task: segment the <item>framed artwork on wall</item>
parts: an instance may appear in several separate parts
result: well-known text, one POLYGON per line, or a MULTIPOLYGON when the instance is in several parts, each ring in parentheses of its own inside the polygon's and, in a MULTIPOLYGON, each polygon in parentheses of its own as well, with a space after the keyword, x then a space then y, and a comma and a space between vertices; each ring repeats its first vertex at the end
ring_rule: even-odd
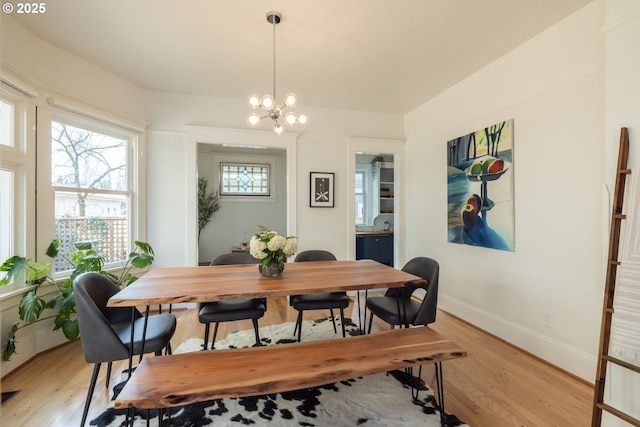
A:
POLYGON ((514 251, 514 190, 513 181, 514 165, 513 158, 514 136, 514 127, 513 118, 447 141, 448 238, 449 242, 509 251, 514 251))
POLYGON ((310 207, 325 207, 334 208, 334 173, 322 172, 310 172, 310 207))

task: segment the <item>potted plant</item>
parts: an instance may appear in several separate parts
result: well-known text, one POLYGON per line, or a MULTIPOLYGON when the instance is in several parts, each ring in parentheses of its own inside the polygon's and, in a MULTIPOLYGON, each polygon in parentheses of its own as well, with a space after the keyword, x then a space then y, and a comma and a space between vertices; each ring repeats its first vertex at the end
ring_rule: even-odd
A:
POLYGON ((199 231, 198 238, 201 232, 208 223, 215 212, 220 209, 220 202, 219 204, 220 197, 218 191, 208 193, 207 190, 208 182, 206 178, 200 177, 198 181, 198 215, 199 231))
MULTIPOLYGON (((76 242, 70 258, 64 257, 74 267, 71 275, 63 281, 55 280, 51 272, 51 263, 43 262, 33 262, 29 259, 18 256, 9 257, 0 267, 0 271, 7 273, 0 280, 0 287, 17 280, 24 280, 27 287, 32 287, 21 299, 19 305, 19 318, 23 323, 16 323, 12 327, 2 353, 3 360, 8 361, 16 351, 16 333, 21 329, 31 324, 54 318, 54 331, 61 329, 68 340, 74 340, 79 334, 73 291, 73 281, 79 274, 90 271, 99 272, 121 288, 132 283, 139 278, 131 272, 133 268, 143 269, 151 265, 154 259, 153 249, 148 243, 135 241, 135 249, 130 253, 118 275, 103 270, 104 258, 96 253, 91 242, 76 242), (56 290, 43 296, 38 294, 44 285, 50 285, 56 290), (42 317, 50 309, 52 314, 42 317)), ((61 244, 59 240, 53 239, 45 254, 51 258, 64 255, 60 252, 61 244)))
POLYGON ((282 275, 284 270, 284 265, 287 258, 295 254, 297 247, 297 241, 295 237, 289 236, 285 237, 274 231, 268 229, 264 226, 259 226, 260 232, 255 234, 250 241, 250 254, 259 261, 259 271, 263 276, 272 277, 276 277, 282 275))

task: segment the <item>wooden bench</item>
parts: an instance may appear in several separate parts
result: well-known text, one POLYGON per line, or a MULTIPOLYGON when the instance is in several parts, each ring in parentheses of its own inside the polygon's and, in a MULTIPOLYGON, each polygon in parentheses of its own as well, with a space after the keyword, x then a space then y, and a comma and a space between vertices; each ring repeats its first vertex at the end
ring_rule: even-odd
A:
MULTIPOLYGON (((146 409, 175 407, 214 399, 252 396, 307 388, 392 370, 441 362, 466 356, 466 352, 446 338, 427 327, 396 329, 367 335, 319 341, 225 350, 201 351, 158 357, 144 358, 115 401, 115 408, 137 408, 146 409)), ((442 392, 441 383, 438 392, 442 392)))

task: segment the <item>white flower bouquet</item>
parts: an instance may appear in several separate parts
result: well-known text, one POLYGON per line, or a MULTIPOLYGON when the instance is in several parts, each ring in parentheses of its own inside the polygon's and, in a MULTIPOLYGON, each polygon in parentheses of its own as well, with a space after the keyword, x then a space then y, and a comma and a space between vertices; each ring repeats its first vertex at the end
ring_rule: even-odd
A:
POLYGON ((297 247, 297 242, 295 237, 286 237, 281 235, 274 231, 270 230, 263 226, 259 226, 260 232, 255 234, 251 239, 249 244, 250 254, 255 258, 259 260, 262 265, 279 264, 286 262, 287 258, 295 254, 297 247))

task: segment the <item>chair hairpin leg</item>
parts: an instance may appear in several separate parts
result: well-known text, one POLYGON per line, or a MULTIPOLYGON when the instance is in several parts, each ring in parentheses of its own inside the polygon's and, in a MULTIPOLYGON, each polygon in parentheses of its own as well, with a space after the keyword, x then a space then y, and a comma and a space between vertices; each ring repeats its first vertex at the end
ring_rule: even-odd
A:
POLYGON ((213 337, 211 344, 211 348, 212 350, 215 349, 215 342, 217 335, 218 330, 219 322, 215 322, 213 337))
POLYGON ((81 422, 81 427, 83 427, 85 424, 92 396, 94 392, 95 386, 100 369, 101 363, 95 363, 86 399, 81 422))
POLYGON ((345 325, 344 310, 343 308, 340 308, 341 323, 342 333, 343 338, 346 337, 345 325))
POLYGON ((210 323, 206 323, 205 326, 204 336, 203 349, 201 350, 207 350, 208 348, 208 339, 209 335, 210 323))
POLYGON ((107 366, 107 371, 105 384, 105 388, 109 388, 111 372, 112 372, 112 362, 110 361, 107 366))
POLYGON ((446 416, 444 402, 444 386, 443 379, 442 362, 438 362, 435 364, 436 378, 436 382, 438 397, 438 401, 439 399, 438 405, 440 410, 441 426, 446 427, 446 416))
POLYGON ((298 325, 298 330, 297 328, 298 334, 297 339, 299 343, 301 340, 301 336, 302 320, 303 312, 301 309, 298 313, 297 323, 298 325))
POLYGON ((335 317, 333 309, 330 309, 330 315, 332 320, 334 331, 334 333, 337 333, 337 330, 335 321, 335 317))
POLYGON ((256 346, 260 346, 261 344, 259 335, 258 320, 256 319, 252 319, 252 321, 254 328, 256 342, 256 346))

